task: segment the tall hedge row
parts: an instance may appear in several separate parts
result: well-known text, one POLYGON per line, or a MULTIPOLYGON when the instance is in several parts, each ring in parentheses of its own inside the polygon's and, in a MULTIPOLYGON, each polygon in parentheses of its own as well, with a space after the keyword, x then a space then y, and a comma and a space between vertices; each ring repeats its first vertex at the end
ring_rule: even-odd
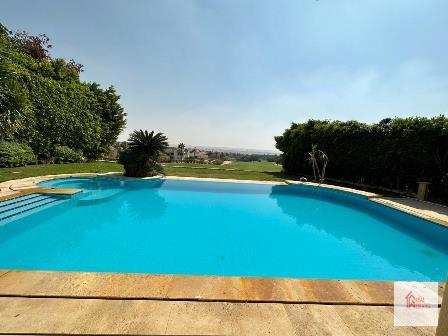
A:
POLYGON ((275 137, 277 148, 283 152, 284 169, 287 173, 297 175, 303 174, 312 175, 312 169, 306 159, 312 144, 315 144, 328 155, 330 161, 327 170, 327 177, 353 182, 401 190, 416 191, 417 187, 417 182, 422 180, 431 182, 430 195, 432 199, 448 203, 448 118, 440 116, 433 118, 404 118, 386 119, 374 124, 367 124, 354 121, 340 122, 342 121, 310 120, 304 123, 294 123, 280 136, 275 137))
POLYGON ((46 160, 51 158, 57 146, 66 146, 74 150, 82 151, 84 157, 91 159, 96 159, 109 152, 111 145, 115 143, 118 136, 125 124, 125 114, 118 101, 119 97, 112 86, 103 90, 98 84, 82 82, 79 78, 79 69, 62 59, 48 57, 43 59, 36 59, 19 45, 12 34, 0 25, 0 141, 12 141, 29 144, 40 160, 46 160))

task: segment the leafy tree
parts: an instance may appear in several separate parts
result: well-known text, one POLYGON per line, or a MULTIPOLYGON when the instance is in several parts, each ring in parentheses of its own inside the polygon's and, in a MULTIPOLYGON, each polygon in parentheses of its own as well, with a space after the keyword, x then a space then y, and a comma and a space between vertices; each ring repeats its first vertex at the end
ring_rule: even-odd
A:
POLYGON ((24 31, 19 31, 14 34, 14 39, 15 43, 27 53, 37 60, 43 60, 49 58, 49 50, 53 46, 49 43, 50 39, 44 34, 40 34, 35 36, 31 35, 24 31))
POLYGON ((40 161, 51 161, 57 146, 66 146, 76 151, 82 151, 82 156, 88 159, 96 159, 106 155, 124 127, 126 114, 119 103, 119 96, 113 87, 103 89, 96 83, 80 82, 79 75, 84 67, 73 60, 67 62, 60 58, 52 58, 48 51, 51 47, 48 37, 44 35, 33 36, 23 32, 13 34, 0 24, 0 139, 20 142, 29 144, 40 161))
POLYGON ((30 112, 30 103, 28 99, 27 91, 19 80, 10 78, 2 78, 2 84, 0 87, 0 140, 4 140, 13 139, 15 134, 21 130, 25 125, 26 119, 30 112))

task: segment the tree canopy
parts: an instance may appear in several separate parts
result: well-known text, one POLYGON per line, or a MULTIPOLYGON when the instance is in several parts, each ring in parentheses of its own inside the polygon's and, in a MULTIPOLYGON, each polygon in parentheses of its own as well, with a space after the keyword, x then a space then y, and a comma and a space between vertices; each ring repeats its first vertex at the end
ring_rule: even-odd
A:
POLYGON ((57 146, 66 146, 74 150, 82 151, 85 158, 92 159, 99 158, 108 152, 125 125, 125 113, 119 102, 119 96, 112 85, 104 90, 98 83, 81 82, 79 76, 84 67, 73 60, 67 61, 61 58, 53 58, 49 53, 50 46, 48 37, 44 34, 33 36, 24 32, 12 33, 0 24, 0 141, 13 141, 29 144, 39 159, 45 161, 52 157, 57 146))

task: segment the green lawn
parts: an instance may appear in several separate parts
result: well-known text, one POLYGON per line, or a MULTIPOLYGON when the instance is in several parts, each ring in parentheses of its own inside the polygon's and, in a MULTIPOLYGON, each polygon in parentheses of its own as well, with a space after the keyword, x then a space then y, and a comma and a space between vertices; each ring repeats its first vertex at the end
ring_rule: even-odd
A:
POLYGON ((248 162, 234 161, 230 164, 221 166, 224 168, 228 168, 244 170, 264 171, 267 172, 280 172, 282 171, 282 167, 281 165, 277 165, 272 162, 263 161, 259 162, 256 161, 252 162, 248 162))
POLYGON ((122 171, 122 165, 117 163, 103 162, 91 162, 89 163, 56 164, 31 165, 26 167, 6 168, 0 168, 0 182, 15 179, 45 175, 75 173, 102 173, 115 171, 116 172, 122 171))
POLYGON ((197 168, 219 170, 244 170, 264 172, 282 172, 282 165, 277 165, 271 162, 264 161, 260 162, 255 161, 253 162, 245 162, 235 161, 225 165, 202 164, 194 163, 165 163, 164 166, 169 167, 180 167, 197 168))
POLYGON ((232 170, 201 169, 193 168, 178 168, 167 166, 166 165, 165 170, 166 175, 171 176, 194 177, 212 178, 233 179, 257 180, 264 181, 283 181, 289 177, 285 176, 280 172, 268 172, 254 171, 232 170))
MULTIPOLYGON (((221 166, 214 165, 178 163, 170 163, 164 164, 166 175, 188 177, 221 178, 257 180, 266 181, 283 181, 288 177, 283 175, 280 171, 282 167, 266 162, 237 162, 227 165, 221 166)), ((117 163, 103 162, 92 162, 90 163, 64 164, 32 165, 26 167, 6 168, 0 168, 0 182, 15 179, 37 176, 56 174, 73 173, 102 173, 114 171, 122 171, 122 165, 117 163)))

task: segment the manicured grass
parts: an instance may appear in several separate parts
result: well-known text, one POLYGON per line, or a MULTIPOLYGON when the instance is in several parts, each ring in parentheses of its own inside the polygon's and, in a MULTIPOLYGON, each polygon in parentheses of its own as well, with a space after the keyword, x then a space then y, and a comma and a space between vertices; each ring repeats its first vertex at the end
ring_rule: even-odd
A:
MULTIPOLYGON (((278 170, 272 172, 266 171, 260 171, 267 162, 262 162, 248 163, 242 162, 243 165, 235 166, 232 164, 222 166, 198 164, 177 163, 172 163, 164 164, 166 175, 186 177, 192 177, 240 179, 268 181, 284 181, 287 177, 280 172, 279 167, 269 163, 269 168, 273 167, 278 170), (254 171, 233 170, 242 168, 254 171)), ((117 163, 103 162, 93 162, 89 163, 59 164, 36 165, 32 165, 24 167, 8 168, 0 168, 0 182, 15 179, 30 177, 56 174, 79 173, 93 173, 118 172, 123 170, 122 165, 117 163)))
POLYGON ((115 172, 119 172, 123 170, 122 165, 117 163, 103 162, 90 162, 88 163, 56 164, 52 164, 32 165, 24 167, 8 168, 0 168, 0 182, 15 179, 38 176, 57 174, 82 173, 96 173, 115 172))
POLYGON ((245 162, 235 161, 231 163, 223 165, 204 164, 194 163, 185 163, 181 162, 175 163, 164 163, 163 165, 166 167, 171 167, 178 168, 183 167, 203 169, 222 170, 246 170, 250 171, 271 172, 282 172, 282 165, 277 165, 271 162, 262 161, 262 162, 255 161, 253 162, 245 162))
POLYGON ((224 165, 221 166, 224 168, 228 168, 244 170, 252 170, 256 171, 273 172, 280 172, 282 171, 282 167, 281 165, 277 165, 272 162, 262 161, 260 162, 256 161, 250 162, 234 161, 230 164, 224 165))
POLYGON ((269 162, 233 162, 230 164, 222 165, 187 163, 165 163, 164 166, 166 175, 172 176, 191 177, 218 178, 255 180, 268 181, 283 181, 288 177, 281 173, 282 167, 269 162))
POLYGON ((189 168, 177 168, 169 166, 165 166, 165 174, 169 176, 194 177, 212 178, 233 179, 255 180, 266 181, 283 181, 288 178, 288 177, 279 172, 266 172, 254 171, 232 170, 199 169, 191 167, 189 168))

